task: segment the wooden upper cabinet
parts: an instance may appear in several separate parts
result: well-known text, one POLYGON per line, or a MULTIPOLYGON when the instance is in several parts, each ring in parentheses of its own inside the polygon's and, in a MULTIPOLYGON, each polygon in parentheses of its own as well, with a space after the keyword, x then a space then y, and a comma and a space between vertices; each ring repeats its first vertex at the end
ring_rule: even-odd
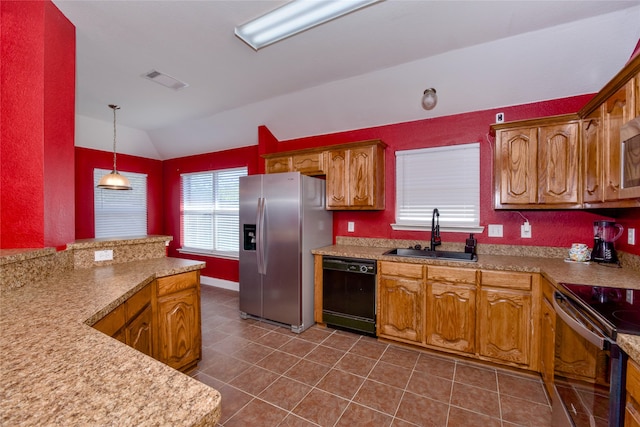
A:
POLYGON ((583 181, 582 198, 585 203, 596 203, 604 201, 604 179, 603 175, 604 147, 603 108, 598 108, 583 120, 581 124, 582 128, 582 153, 583 181))
POLYGON ((499 204, 533 204, 537 202, 537 128, 525 128, 523 129, 505 130, 499 132, 496 144, 497 155, 496 162, 500 198, 499 204))
POLYGON ((632 99, 634 81, 629 81, 627 84, 606 100, 603 106, 604 138, 604 158, 607 160, 604 163, 604 197, 605 201, 615 201, 620 198, 621 178, 621 170, 620 129, 623 124, 629 121, 634 113, 632 99))
POLYGON ((375 140, 345 145, 329 150, 326 157, 327 161, 327 209, 334 210, 381 210, 385 208, 384 187, 384 149, 386 145, 380 141, 375 140))
POLYGON ((265 173, 269 174, 272 173, 279 173, 292 172, 293 170, 292 163, 293 157, 289 155, 284 156, 280 156, 267 158, 265 160, 265 173))
POLYGON ((496 126, 495 177, 496 208, 516 208, 520 209, 548 207, 575 207, 579 202, 579 125, 575 114, 547 119, 532 120, 496 126))
POLYGON ((579 153, 578 122, 540 127, 538 131, 538 202, 544 204, 560 204, 564 203, 573 204, 578 203, 578 183, 579 153))
POLYGON ((299 172, 305 175, 315 176, 326 175, 326 204, 328 210, 383 210, 385 206, 385 197, 384 152, 386 144, 378 139, 332 146, 269 154, 265 155, 265 173, 299 172))

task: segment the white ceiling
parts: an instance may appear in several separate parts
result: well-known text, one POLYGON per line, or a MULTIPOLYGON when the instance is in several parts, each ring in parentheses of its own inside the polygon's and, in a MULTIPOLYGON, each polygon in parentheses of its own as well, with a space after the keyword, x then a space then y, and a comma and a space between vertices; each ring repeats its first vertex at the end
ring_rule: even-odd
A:
POLYGON ((234 27, 286 2, 269 0, 133 1, 52 0, 76 27, 77 47, 76 145, 110 151, 113 139, 112 112, 106 104, 118 103, 118 152, 158 159, 167 159, 257 144, 257 126, 266 125, 281 140, 434 117, 596 92, 622 68, 640 39, 640 1, 460 1, 386 0, 255 52, 233 35, 234 27), (140 77, 155 68, 190 85, 177 92, 140 77), (440 101, 434 110, 424 111, 419 103, 423 90, 435 86, 440 101))

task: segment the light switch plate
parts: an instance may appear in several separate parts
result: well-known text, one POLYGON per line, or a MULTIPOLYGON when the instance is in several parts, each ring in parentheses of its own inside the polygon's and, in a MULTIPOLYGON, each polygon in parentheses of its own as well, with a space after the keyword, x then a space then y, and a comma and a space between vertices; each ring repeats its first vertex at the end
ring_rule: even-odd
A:
POLYGON ((354 228, 355 228, 354 222, 350 221, 348 223, 348 230, 346 231, 350 232, 354 232, 354 228))
POLYGON ((488 227, 488 236, 491 237, 503 237, 503 225, 501 224, 489 224, 488 227))
POLYGON ((635 245, 635 228, 629 228, 628 231, 628 244, 631 245, 635 245))

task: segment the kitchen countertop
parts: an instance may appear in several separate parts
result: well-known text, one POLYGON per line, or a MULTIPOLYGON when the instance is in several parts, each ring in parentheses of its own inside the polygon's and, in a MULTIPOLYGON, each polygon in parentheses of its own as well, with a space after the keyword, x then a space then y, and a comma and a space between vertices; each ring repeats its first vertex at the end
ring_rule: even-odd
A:
MULTIPOLYGON (((383 253, 394 247, 381 247, 338 244, 312 250, 313 254, 319 255, 348 257, 433 265, 441 265, 462 268, 484 269, 536 273, 541 274, 556 286, 560 283, 572 283, 596 286, 613 287, 632 289, 640 289, 640 271, 605 264, 589 263, 575 263, 565 262, 563 258, 549 258, 543 257, 479 254, 477 262, 438 260, 384 255, 383 253)), ((640 336, 624 334, 619 334, 617 342, 623 350, 633 359, 640 363, 640 336)))
POLYGON ((89 326, 157 277, 201 269, 205 263, 173 258, 159 258, 100 267, 67 271, 21 287, 2 291, 0 301, 0 424, 27 426, 55 425, 74 426, 99 425, 214 426, 220 416, 220 393, 180 372, 127 346, 89 326))

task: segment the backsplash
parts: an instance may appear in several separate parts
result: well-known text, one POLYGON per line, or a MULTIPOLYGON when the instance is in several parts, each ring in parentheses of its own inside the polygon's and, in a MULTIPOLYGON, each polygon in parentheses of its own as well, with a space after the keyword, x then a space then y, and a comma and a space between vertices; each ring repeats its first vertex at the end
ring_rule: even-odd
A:
MULTIPOLYGON (((569 248, 537 246, 501 245, 481 243, 477 245, 476 250, 478 254, 514 256, 522 256, 552 258, 564 258, 568 257, 569 248)), ((430 242, 426 240, 410 240, 336 236, 336 244, 345 245, 390 248, 407 248, 419 245, 424 248, 430 246, 430 242)), ((640 256, 621 251, 617 252, 621 267, 637 271, 640 271, 640 256)), ((464 251, 464 243, 454 242, 443 242, 437 250, 450 251, 464 251)))

